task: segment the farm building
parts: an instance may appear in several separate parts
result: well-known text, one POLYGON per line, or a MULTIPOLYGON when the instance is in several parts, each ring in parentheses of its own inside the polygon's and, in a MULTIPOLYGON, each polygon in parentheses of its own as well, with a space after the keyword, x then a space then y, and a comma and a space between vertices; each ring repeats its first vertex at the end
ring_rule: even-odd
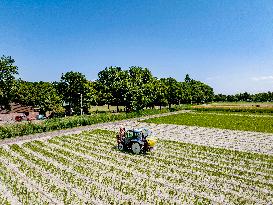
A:
POLYGON ((15 116, 21 115, 25 114, 27 116, 34 117, 39 114, 39 109, 35 108, 34 108, 31 106, 25 106, 18 103, 12 103, 10 104, 11 108, 10 110, 1 110, 0 108, 0 121, 5 122, 13 121, 15 120, 15 116))

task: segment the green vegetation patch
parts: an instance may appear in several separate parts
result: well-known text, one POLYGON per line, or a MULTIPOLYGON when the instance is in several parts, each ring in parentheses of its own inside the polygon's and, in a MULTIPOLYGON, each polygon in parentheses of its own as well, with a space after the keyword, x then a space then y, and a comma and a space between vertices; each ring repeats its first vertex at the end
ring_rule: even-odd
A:
POLYGON ((273 133, 273 120, 272 116, 238 115, 223 113, 198 112, 192 112, 190 113, 185 113, 167 116, 145 120, 145 122, 161 124, 169 124, 186 125, 190 126, 211 127, 224 129, 239 130, 249 131, 264 132, 273 133))

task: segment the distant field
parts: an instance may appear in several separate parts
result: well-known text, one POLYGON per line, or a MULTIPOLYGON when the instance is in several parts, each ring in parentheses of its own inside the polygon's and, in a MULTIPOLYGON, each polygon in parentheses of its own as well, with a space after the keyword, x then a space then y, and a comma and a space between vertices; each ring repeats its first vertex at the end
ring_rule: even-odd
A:
POLYGON ((241 101, 239 102, 216 102, 208 104, 210 105, 225 105, 240 106, 244 105, 247 106, 257 105, 268 106, 273 106, 273 102, 247 102, 241 101))
MULTIPOLYGON (((268 102, 264 103, 243 102, 220 102, 218 103, 214 103, 199 105, 192 106, 190 105, 180 105, 180 107, 183 106, 186 108, 190 107, 195 108, 232 108, 241 109, 239 108, 246 109, 261 109, 263 108, 268 109, 272 109, 273 112, 273 102, 271 103, 268 102)), ((102 112, 115 112, 117 111, 117 107, 115 106, 109 106, 109 110, 107 105, 102 105, 104 106, 91 106, 89 109, 90 112, 97 112, 95 111, 102 112)), ((123 106, 119 106, 119 110, 124 111, 125 107, 123 106)), ((155 109, 160 109, 159 106, 155 106, 155 109)), ((171 106, 174 107, 175 107, 175 105, 171 106)), ((162 108, 165 108, 163 105, 162 108)))
POLYGON ((107 204, 207 204, 271 204, 273 188, 272 184, 273 156, 235 151, 219 148, 215 148, 162 139, 158 141, 158 149, 146 155, 134 155, 116 150, 115 132, 98 131, 87 132, 77 135, 55 137, 46 141, 35 141, 19 144, 0 146, 0 199, 3 204, 107 204))
POLYGON ((199 105, 192 106, 191 109, 192 109, 200 111, 210 111, 233 112, 241 112, 241 113, 245 112, 252 113, 273 114, 273 103, 267 102, 268 103, 263 103, 243 102, 225 102, 223 103, 214 103, 199 105))
POLYGON ((161 124, 169 124, 186 125, 190 126, 211 127, 224 129, 239 130, 249 131, 264 132, 273 133, 273 117, 264 115, 253 115, 239 114, 219 112, 220 113, 214 112, 200 112, 196 111, 189 113, 185 113, 173 115, 145 120, 145 122, 161 124))
POLYGON ((256 102, 258 103, 252 102, 217 102, 213 103, 206 104, 194 106, 192 107, 226 107, 224 108, 228 107, 235 108, 233 107, 240 108, 273 108, 273 102, 256 102))
MULTIPOLYGON (((117 110, 117 106, 110 106, 109 105, 109 110, 107 105, 106 105, 102 106, 92 106, 89 108, 89 112, 116 112, 117 110)), ((125 111, 124 108, 125 110, 125 106, 120 106, 118 107, 120 111, 125 111)), ((160 109, 159 106, 155 106, 155 109, 160 109)), ((164 108, 163 105, 162 108, 164 108)))
MULTIPOLYGON (((92 106, 89 108, 89 112, 97 112, 95 111, 102 112, 114 112, 112 111, 116 112, 117 111, 117 107, 115 106, 110 106, 109 105, 109 110, 107 105, 106 105, 102 106, 92 106)), ((124 110, 125 107, 123 106, 119 106, 120 111, 121 110, 124 110)))

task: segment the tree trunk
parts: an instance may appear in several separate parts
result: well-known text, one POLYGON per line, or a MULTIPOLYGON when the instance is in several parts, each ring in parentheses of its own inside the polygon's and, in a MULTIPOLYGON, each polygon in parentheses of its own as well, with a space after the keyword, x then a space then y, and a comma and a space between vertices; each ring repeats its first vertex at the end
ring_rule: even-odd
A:
POLYGON ((119 111, 119 106, 117 104, 117 114, 119 111))
POLYGON ((160 111, 162 108, 161 103, 160 105, 160 111))
POLYGON ((109 109, 109 103, 108 105, 108 111, 109 109))

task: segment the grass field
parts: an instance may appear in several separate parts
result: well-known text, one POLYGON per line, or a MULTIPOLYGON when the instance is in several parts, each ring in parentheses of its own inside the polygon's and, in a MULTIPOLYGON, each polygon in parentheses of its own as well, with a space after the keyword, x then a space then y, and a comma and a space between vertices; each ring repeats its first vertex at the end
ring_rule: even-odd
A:
POLYGON ((234 151, 224 149, 207 147, 166 140, 159 140, 157 150, 147 155, 137 155, 121 152, 115 149, 115 133, 97 130, 92 132, 85 132, 79 135, 56 137, 44 142, 37 141, 0 147, 0 190, 7 190, 0 193, 0 200, 6 204, 132 204, 252 204, 267 204, 273 200, 273 157, 271 156, 234 151))
POLYGON ((224 129, 239 130, 249 131, 264 132, 273 133, 273 115, 258 115, 242 113, 238 114, 239 113, 219 112, 207 112, 209 111, 200 112, 196 111, 196 112, 185 113, 156 118, 145 120, 145 122, 154 123, 172 124, 183 125, 194 126, 207 127, 211 127, 224 129))

